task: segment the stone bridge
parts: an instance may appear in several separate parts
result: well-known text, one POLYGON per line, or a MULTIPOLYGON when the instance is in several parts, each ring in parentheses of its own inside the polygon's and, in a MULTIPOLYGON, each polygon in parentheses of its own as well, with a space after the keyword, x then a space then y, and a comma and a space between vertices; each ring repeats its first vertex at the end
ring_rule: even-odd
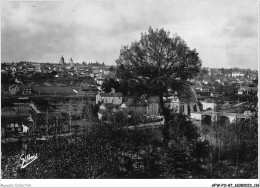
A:
POLYGON ((250 115, 246 114, 239 113, 235 113, 217 112, 212 111, 210 112, 205 112, 191 113, 191 117, 192 119, 199 120, 206 124, 212 124, 210 123, 215 122, 218 120, 222 123, 234 123, 243 120, 243 121, 247 121, 250 120, 250 115))

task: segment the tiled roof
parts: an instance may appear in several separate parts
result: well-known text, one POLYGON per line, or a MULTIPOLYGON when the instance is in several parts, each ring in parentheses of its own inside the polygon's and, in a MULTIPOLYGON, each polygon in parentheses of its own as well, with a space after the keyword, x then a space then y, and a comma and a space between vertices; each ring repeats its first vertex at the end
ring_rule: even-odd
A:
POLYGON ((225 74, 232 74, 232 69, 226 69, 225 72, 225 74))
POLYGON ((12 85, 8 88, 11 89, 17 87, 19 87, 15 84, 12 85))
POLYGON ((251 87, 245 86, 239 89, 245 88, 244 89, 247 91, 258 91, 258 88, 256 87, 251 87))
POLYGON ((1 122, 4 123, 20 122, 24 122, 28 121, 28 118, 26 117, 18 116, 14 116, 6 117, 2 116, 1 118, 1 122))
POLYGON ((63 119, 64 118, 60 112, 49 112, 48 115, 48 119, 57 119, 55 118, 59 119, 63 119))
POLYGON ((101 93, 100 96, 103 97, 122 97, 123 96, 122 93, 101 93))
POLYGON ((191 103, 197 103, 198 102, 196 94, 194 90, 192 89, 190 89, 189 92, 189 96, 186 98, 182 98, 184 97, 180 98, 180 101, 187 101, 191 103))
POLYGON ((106 103, 102 105, 106 106, 105 107, 110 109, 113 108, 120 108, 118 107, 122 104, 120 104, 106 103))
POLYGON ((33 89, 31 90, 33 90, 42 94, 75 94, 75 92, 73 92, 73 89, 68 87, 51 86, 35 86, 31 88, 33 89))
POLYGON ((198 102, 197 99, 196 94, 194 90, 190 90, 192 91, 190 92, 191 94, 189 98, 189 101, 193 103, 197 103, 198 102))
POLYGON ((29 86, 24 85, 20 85, 19 88, 22 89, 31 89, 31 87, 29 86))
POLYGON ((215 103, 215 101, 211 98, 207 98, 203 101, 201 102, 211 103, 215 103))

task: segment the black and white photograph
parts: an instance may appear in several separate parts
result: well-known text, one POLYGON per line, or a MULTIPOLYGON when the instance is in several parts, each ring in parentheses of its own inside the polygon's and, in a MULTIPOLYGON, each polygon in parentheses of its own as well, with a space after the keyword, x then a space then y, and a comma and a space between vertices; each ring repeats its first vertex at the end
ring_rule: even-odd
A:
POLYGON ((93 0, 79 1, 1 1, 1 187, 109 187, 259 187, 258 154, 258 81, 259 47, 259 12, 260 4, 258 0, 196 0, 123 0, 93 0))

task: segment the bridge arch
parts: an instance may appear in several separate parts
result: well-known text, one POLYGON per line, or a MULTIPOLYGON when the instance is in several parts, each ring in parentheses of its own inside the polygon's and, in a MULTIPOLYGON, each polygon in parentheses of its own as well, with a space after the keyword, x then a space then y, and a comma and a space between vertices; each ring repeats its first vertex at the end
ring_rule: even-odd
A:
POLYGON ((205 114, 206 115, 202 115, 202 120, 203 124, 210 125, 212 124, 212 119, 211 115, 205 114))

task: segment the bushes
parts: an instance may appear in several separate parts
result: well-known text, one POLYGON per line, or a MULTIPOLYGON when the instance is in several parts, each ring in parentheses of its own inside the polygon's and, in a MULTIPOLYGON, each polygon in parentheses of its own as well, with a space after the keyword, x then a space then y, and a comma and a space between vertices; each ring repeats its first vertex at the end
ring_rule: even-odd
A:
POLYGON ((160 142, 154 139, 154 135, 145 131, 135 130, 128 131, 124 130, 113 129, 114 125, 102 124, 97 124, 90 128, 90 134, 79 135, 75 135, 67 141, 55 140, 50 140, 42 146, 37 160, 31 164, 20 174, 19 178, 82 178, 86 179, 93 178, 178 178, 188 178, 187 173, 192 174, 194 169, 195 162, 194 157, 203 145, 196 147, 196 139, 191 136, 191 132, 192 126, 187 130, 180 128, 180 136, 186 137, 185 141, 179 141, 165 146, 160 142))
POLYGON ((114 129, 116 125, 106 124, 97 124, 90 127, 89 133, 73 136, 64 140, 58 139, 58 142, 54 139, 43 144, 40 150, 38 159, 28 166, 24 172, 19 174, 18 178, 78 178, 86 179, 95 178, 95 179, 116 178, 177 178, 252 178, 257 176, 257 122, 252 120, 250 124, 240 125, 240 128, 234 125, 220 127, 213 124, 213 127, 208 134, 215 136, 215 141, 210 144, 207 140, 203 140, 197 127, 187 120, 185 116, 175 115, 170 116, 169 127, 169 139, 167 143, 156 140, 152 131, 138 130, 114 129))
POLYGON ((252 164, 257 160, 258 152, 258 130, 257 118, 253 118, 248 121, 240 121, 224 125, 219 122, 213 123, 208 133, 209 137, 210 137, 212 150, 211 149, 212 159, 211 163, 213 167, 212 174, 211 174, 213 178, 237 178, 244 177, 245 173, 249 173, 253 176, 247 176, 247 179, 251 177, 256 176, 257 172, 257 165, 255 166, 252 164), (251 166, 251 170, 246 172, 245 166, 251 166))

